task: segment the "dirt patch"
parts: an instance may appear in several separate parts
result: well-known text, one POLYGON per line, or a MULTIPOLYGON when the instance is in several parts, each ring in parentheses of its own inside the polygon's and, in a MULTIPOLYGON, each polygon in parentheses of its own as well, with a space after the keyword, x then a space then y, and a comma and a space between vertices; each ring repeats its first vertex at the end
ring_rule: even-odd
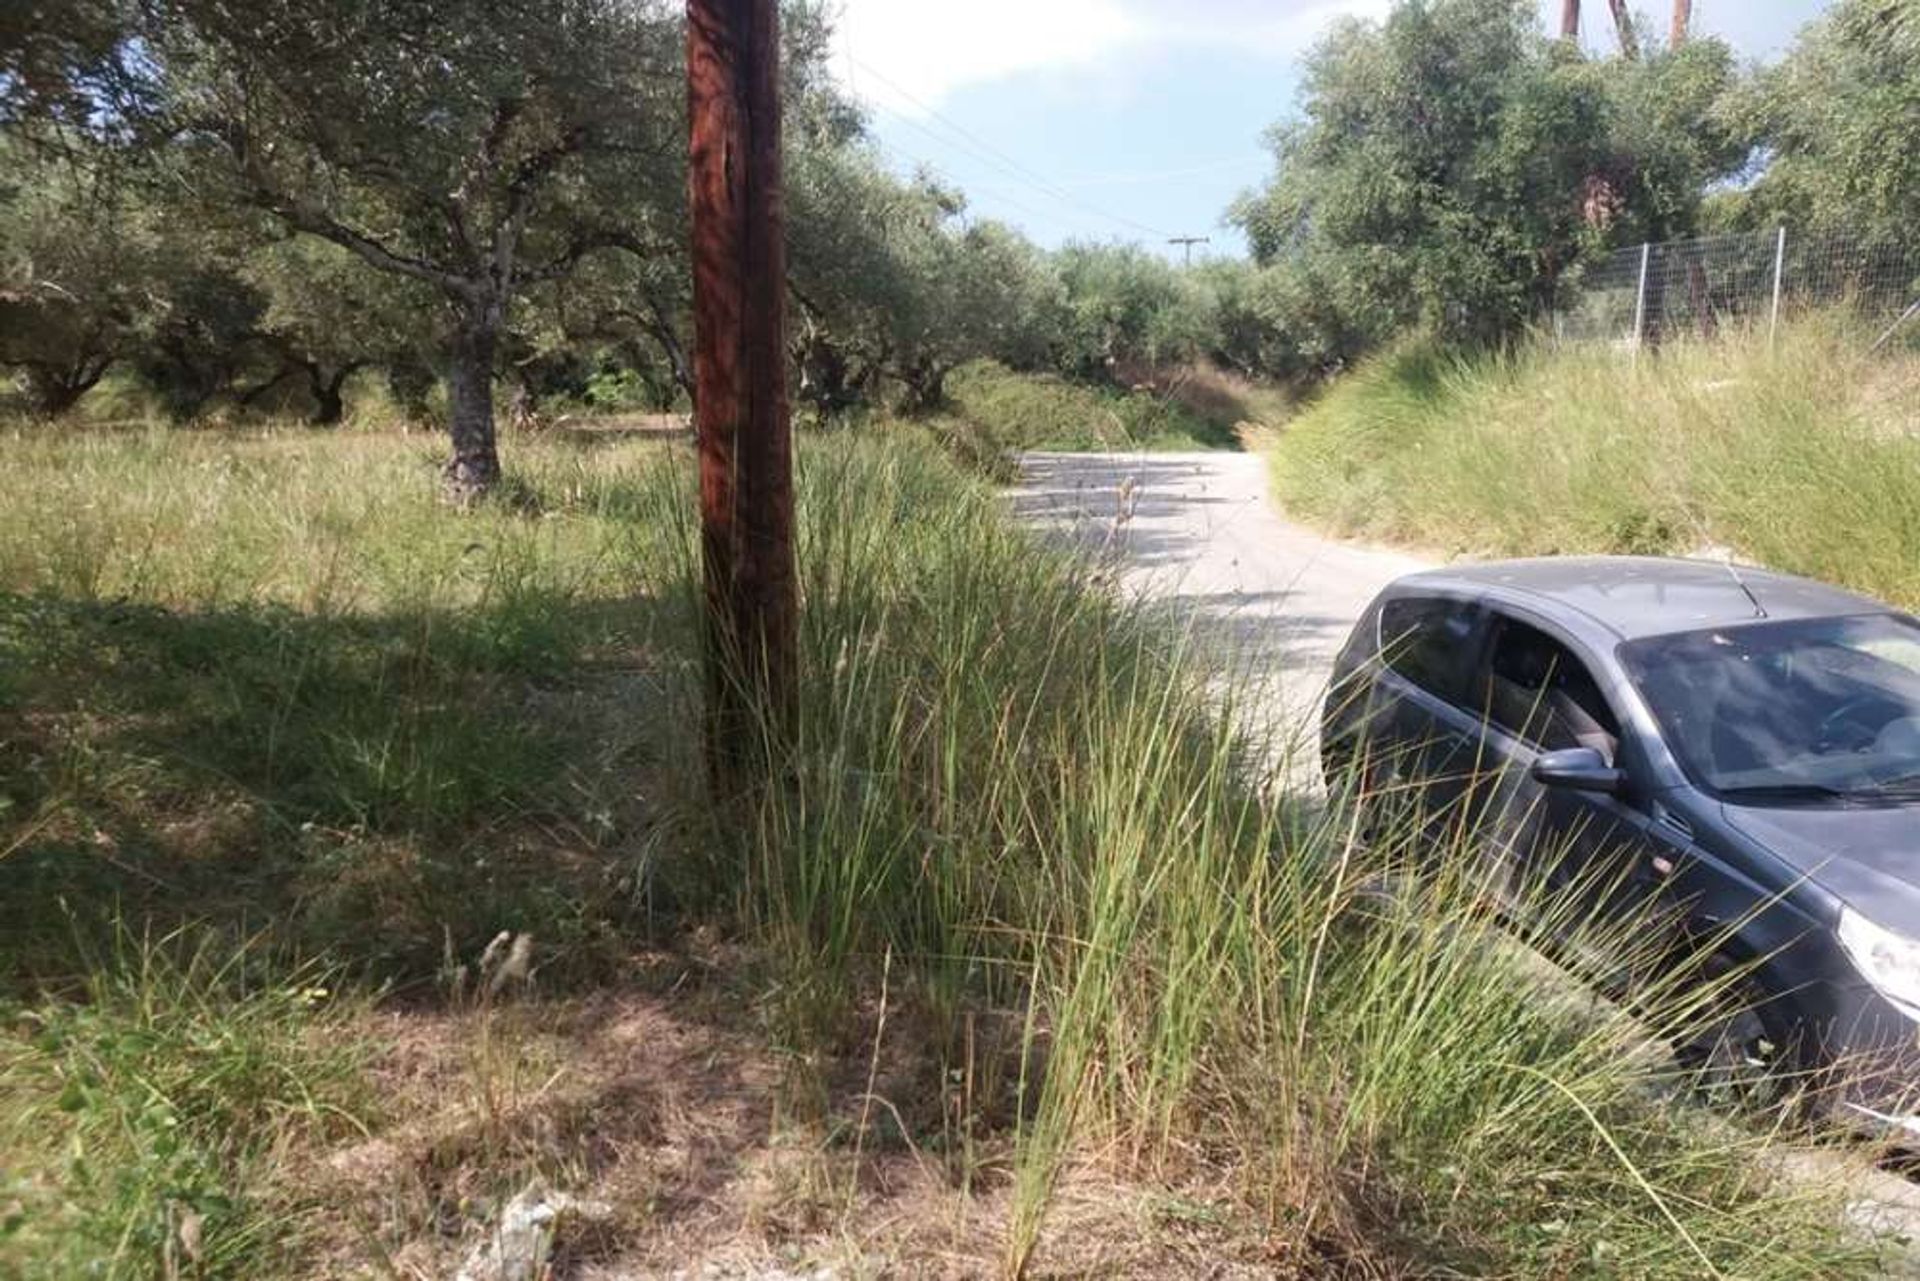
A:
MULTIPOLYGON (((301 1205, 317 1275, 451 1276, 510 1198, 536 1181, 605 1207, 606 1213, 568 1223, 556 1241, 556 1276, 586 1279, 816 1276, 988 1277, 1003 1273, 1013 1194, 1010 1116, 999 1103, 978 1102, 995 1124, 964 1130, 954 1123, 968 1085, 940 1068, 942 1056, 909 1017, 892 1024, 876 1057, 869 1046, 800 1070, 773 1049, 721 972, 656 957, 642 987, 575 1000, 509 1002, 465 1011, 388 1009, 370 1017, 365 1034, 383 1048, 371 1072, 385 1118, 370 1134, 285 1170, 286 1201, 301 1205)), ((1089 1154, 1061 1178, 1029 1276, 1150 1277, 1352 1275, 1309 1247, 1276 1241, 1250 1221, 1228 1187, 1191 1170, 1177 1181, 1130 1179, 1116 1161, 1089 1154)))

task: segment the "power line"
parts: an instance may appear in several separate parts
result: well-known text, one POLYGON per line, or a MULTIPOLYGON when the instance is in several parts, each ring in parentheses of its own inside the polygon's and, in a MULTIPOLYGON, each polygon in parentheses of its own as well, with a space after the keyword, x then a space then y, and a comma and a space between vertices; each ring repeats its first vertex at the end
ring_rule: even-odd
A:
MULTIPOLYGON (((942 167, 921 157, 904 154, 886 145, 876 138, 869 137, 868 141, 882 156, 905 168, 925 170, 965 192, 969 190, 968 186, 942 167)), ((1071 231, 1072 227, 1057 215, 1032 208, 999 191, 976 187, 970 189, 975 192, 986 191, 1001 202, 1020 212, 1063 231, 1071 231)))
POLYGON ((1239 169, 1255 163, 1263 163, 1269 158, 1262 153, 1249 153, 1243 156, 1161 170, 1105 173, 1062 179, 1060 185, 1070 188, 1123 185, 1239 169))
POLYGON ((971 144, 972 148, 944 137, 902 112, 869 98, 863 101, 947 146, 965 153, 1052 198, 1113 222, 1157 238, 1165 238, 1170 232, 1101 208, 1060 187, 922 101, 870 65, 849 55, 849 62, 971 144))

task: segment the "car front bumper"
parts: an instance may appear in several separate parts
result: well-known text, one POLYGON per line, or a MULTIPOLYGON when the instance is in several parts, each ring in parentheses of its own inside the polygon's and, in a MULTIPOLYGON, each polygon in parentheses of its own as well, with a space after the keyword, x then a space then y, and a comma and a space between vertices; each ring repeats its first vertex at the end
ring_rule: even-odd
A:
POLYGON ((1832 1015, 1821 1047, 1826 1076, 1831 1083, 1820 1098, 1833 1122, 1908 1146, 1920 1147, 1920 1019, 1867 984, 1827 985, 1826 995, 1832 1015))

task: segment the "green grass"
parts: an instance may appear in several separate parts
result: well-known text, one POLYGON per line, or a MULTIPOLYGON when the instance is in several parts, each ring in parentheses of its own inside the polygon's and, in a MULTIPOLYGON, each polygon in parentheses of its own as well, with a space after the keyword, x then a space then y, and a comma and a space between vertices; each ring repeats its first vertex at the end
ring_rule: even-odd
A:
POLYGON ((1507 554, 1610 552, 1683 554, 1721 546, 1769 566, 1842 583, 1912 608, 1920 602, 1920 363, 1911 355, 1868 355, 1862 334, 1815 317, 1783 330, 1776 349, 1760 334, 1732 334, 1712 343, 1678 343, 1634 360, 1610 349, 1531 346, 1505 357, 1452 358, 1412 344, 1350 374, 1284 431, 1273 453, 1276 491, 1290 512, 1336 531, 1452 552, 1507 554))
POLYGON ((603 861, 644 838, 624 775, 650 733, 661 696, 647 657, 661 607, 641 590, 666 536, 653 513, 679 495, 654 446, 546 447, 521 459, 518 503, 450 521, 432 494, 433 448, 427 441, 287 432, 245 436, 159 432, 63 437, 34 432, 6 440, 14 464, 0 486, 0 920, 17 973, 59 976, 71 927, 41 909, 64 900, 102 927, 118 913, 231 916, 244 930, 265 924, 317 951, 344 937, 388 978, 431 975, 449 931, 464 952, 508 926, 586 945, 632 888, 604 877, 603 861), (554 826, 567 830, 568 859, 550 856, 554 826))
MULTIPOLYGON (((1454 1274, 1798 1277, 1859 1269, 1872 1250, 1837 1227, 1835 1192, 1774 1184, 1766 1172, 1781 1143, 1671 1102, 1672 1083, 1622 1017, 1546 1000, 1493 934, 1464 850, 1355 841, 1352 811, 1294 803, 1272 758, 1189 640, 1117 601, 1010 524, 996 486, 939 446, 940 428, 879 424, 805 440, 800 462, 804 685, 798 743, 744 805, 714 813, 699 752, 691 472, 672 447, 514 440, 515 494, 465 515, 438 507, 432 446, 414 438, 298 432, 15 435, 0 491, 0 989, 9 999, 0 1050, 3 1263, 27 1275, 165 1275, 196 1215, 204 1276, 311 1275, 307 1236, 366 1207, 314 1204, 311 1172, 333 1144, 385 1122, 361 1072, 352 1014, 379 984, 431 1003, 442 956, 476 957, 497 930, 533 931, 546 989, 614 983, 632 949, 720 936, 733 1003, 752 1012, 787 1064, 786 1124, 939 1157, 962 1189, 1011 1183, 1000 1254, 1012 1272, 1076 1244, 1051 1218, 1064 1180, 1089 1161, 1182 1202, 1200 1188, 1261 1256, 1311 1266, 1454 1274), (890 1131, 872 1133, 835 1083, 891 1060, 928 1063, 931 1086, 887 1100, 890 1131), (1443 871, 1406 909, 1384 915, 1364 889, 1417 854, 1443 871), (326 980, 284 958, 326 956, 326 980)), ((583 1147, 540 1168, 595 1169, 583 1147)))
POLYGON ((310 1190, 287 1183, 275 1161, 291 1147, 362 1134, 375 1113, 361 1070, 369 1051, 353 1026, 364 1001, 337 991, 334 976, 315 968, 260 968, 250 948, 203 934, 151 938, 121 934, 110 952, 94 958, 80 999, 43 1001, 30 1008, 0 1005, 9 1025, 0 1046, 0 1270, 24 1278, 258 1275, 296 1259, 303 1220, 323 1211, 310 1190))
MULTIPOLYGON (((1027 1028, 1015 1063, 999 1065, 1015 1140, 1006 1266, 1017 1272, 1044 1250, 1047 1216, 1065 1167, 1089 1151, 1120 1152, 1127 1170, 1225 1181, 1271 1242, 1480 1275, 1546 1275, 1590 1269, 1632 1276, 1797 1276, 1860 1264, 1870 1253, 1834 1230, 1827 1195, 1773 1187, 1763 1171, 1768 1139, 1663 1102, 1670 1070, 1622 1015, 1586 1019, 1553 1002, 1497 947, 1464 850, 1357 844, 1347 810, 1305 811, 1271 789, 1262 747, 1211 689, 1201 657, 1006 527, 997 496, 918 443, 896 437, 812 453, 802 474, 808 687, 800 738, 743 835, 742 915, 772 964, 774 1026, 804 1073, 883 979, 916 994, 933 1029, 945 1029, 944 1075, 978 1075, 962 1035, 970 1015, 1019 1010, 1027 1028), (1383 925, 1362 890, 1414 854, 1447 870, 1418 909, 1383 925), (826 496, 858 495, 863 521, 843 521, 826 496)), ((1674 991, 1649 1000, 1650 1019, 1685 1021, 1698 996, 1674 991)), ((1619 956, 1638 922, 1598 940, 1619 956)))
POLYGON ((930 425, 949 450, 969 465, 1003 474, 1010 454, 1031 449, 1090 451, 1238 449, 1235 426, 1277 411, 1276 394, 1211 371, 1177 370, 1132 389, 1094 386, 1047 374, 1018 373, 984 360, 957 369, 947 380, 948 406, 930 425))

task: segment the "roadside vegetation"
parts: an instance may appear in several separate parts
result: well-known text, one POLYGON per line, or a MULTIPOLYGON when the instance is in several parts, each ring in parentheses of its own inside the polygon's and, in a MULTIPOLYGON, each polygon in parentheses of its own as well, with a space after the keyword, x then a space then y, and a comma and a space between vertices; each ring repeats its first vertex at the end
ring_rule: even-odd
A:
MULTIPOLYGON (((1804 1160, 1846 1166, 1777 1116, 1710 1113, 1647 1035, 1683 1030, 1713 993, 1645 992, 1635 1021, 1558 983, 1497 933, 1469 844, 1409 822, 1361 833, 1364 797, 1305 797, 1259 689, 1220 677, 1221 657, 1011 522, 999 490, 1019 449, 1227 448, 1271 435, 1290 507, 1343 532, 1472 550, 1691 550, 1711 543, 1915 603, 1914 360, 1873 360, 1837 321, 1642 356, 1528 347, 1516 336, 1614 247, 1723 226, 1861 230, 1885 263, 1915 224, 1911 108, 1920 26, 1912 1, 1843 0, 1773 70, 1748 71, 1718 39, 1597 53, 1545 38, 1531 0, 1405 0, 1380 22, 1340 24, 1306 61, 1301 109, 1270 135, 1276 175, 1229 211, 1253 256, 1181 267, 1138 245, 1030 242, 929 170, 899 176, 832 73, 827 7, 783 5, 790 382, 798 422, 803 681, 797 743, 729 807, 715 807, 700 757, 699 585, 690 451, 682 14, 663 0, 428 0, 388 7, 348 0, 74 0, 0 34, 0 990, 0 1274, 28 1279, 453 1275, 517 1215, 552 1213, 554 1275, 830 1264, 869 1274, 1781 1277, 1859 1275, 1882 1249, 1844 1219, 1845 1182, 1779 1178, 1804 1160)), ((1632 923, 1587 941, 1616 960, 1632 955, 1632 923)))
POLYGON ((1014 455, 1027 450, 1108 451, 1112 452, 1240 448, 1248 435, 1255 435, 1286 420, 1291 399, 1282 391, 1201 363, 1168 367, 1119 387, 1102 387, 1047 374, 1023 374, 983 360, 959 368, 950 379, 946 406, 926 419, 936 436, 964 463, 1003 479, 1012 476, 1014 455))
POLYGON ((1787 1143, 1689 1107, 1624 1018, 1538 998, 1464 876, 1442 877, 1420 910, 1386 914, 1368 892, 1406 847, 1356 844, 1348 813, 1296 804, 1277 786, 1276 745, 1251 735, 1187 641, 1088 585, 1075 564, 1009 524, 997 494, 912 423, 809 436, 801 453, 806 682, 800 747, 742 820, 709 811, 697 754, 690 461, 674 442, 561 432, 512 440, 514 497, 461 514, 436 501, 436 450, 408 435, 286 428, 11 435, 0 589, 5 1038, 0 1044, 6 1269, 23 1277, 446 1272, 529 1185, 575 1196, 557 1238, 576 1264, 779 1258, 957 1272, 1207 1273, 1223 1258, 1313 1272, 1805 1276, 1868 1262, 1825 1195, 1770 1181, 1787 1143))
POLYGON ((1458 553, 1509 555, 1596 552, 1679 554, 1732 552, 1744 559, 1850 586, 1913 609, 1920 604, 1920 358, 1910 349, 1869 353, 1873 335, 1837 316, 1812 316, 1783 328, 1775 344, 1764 332, 1724 334, 1712 342, 1678 341, 1641 353, 1534 342, 1497 355, 1453 355, 1415 339, 1355 370, 1288 426, 1272 445, 1275 491, 1290 513, 1341 533, 1458 553))

